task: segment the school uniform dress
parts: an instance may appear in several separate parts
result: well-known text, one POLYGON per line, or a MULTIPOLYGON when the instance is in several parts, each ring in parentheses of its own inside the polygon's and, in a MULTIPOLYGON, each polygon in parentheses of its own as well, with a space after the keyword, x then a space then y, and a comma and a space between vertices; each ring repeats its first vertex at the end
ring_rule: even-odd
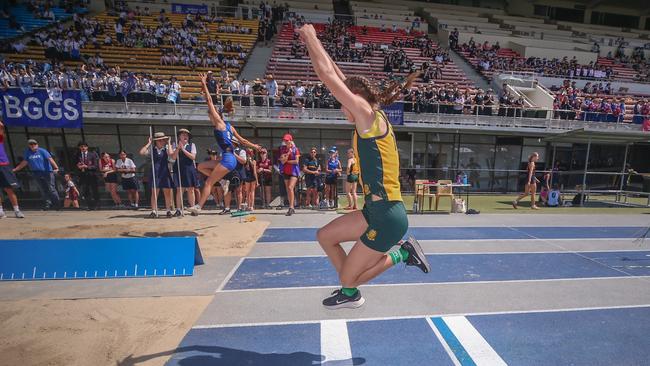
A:
POLYGON ((166 188, 175 188, 175 183, 172 177, 171 172, 169 168, 168 154, 166 148, 159 149, 155 146, 153 149, 153 167, 152 171, 148 175, 150 184, 152 184, 152 188, 154 187, 153 183, 155 182, 155 189, 166 188))
MULTIPOLYGON (((179 170, 173 175, 175 183, 178 187, 189 188, 194 188, 199 186, 197 171, 194 160, 193 160, 188 157, 182 152, 179 152, 177 161, 173 168, 179 170), (180 183, 179 180, 179 174, 180 176, 180 183)), ((193 143, 189 143, 182 146, 185 150, 192 153, 196 153, 196 148, 193 143)))

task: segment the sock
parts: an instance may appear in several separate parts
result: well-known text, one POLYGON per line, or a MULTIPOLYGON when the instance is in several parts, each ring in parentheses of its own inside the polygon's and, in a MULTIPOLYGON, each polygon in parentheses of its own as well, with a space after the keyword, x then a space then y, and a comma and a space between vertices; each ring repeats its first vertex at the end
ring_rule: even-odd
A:
MULTIPOLYGON (((20 211, 19 206, 17 205, 13 207, 14 211, 20 211)), ((1 207, 0 209, 1 211, 1 207)))
POLYGON ((358 289, 356 288, 347 288, 343 287, 341 290, 342 293, 347 296, 350 297, 354 296, 358 291, 358 289))
POLYGON ((406 250, 400 247, 398 250, 388 253, 390 257, 393 264, 394 265, 401 262, 405 262, 408 258, 409 254, 406 250))
POLYGON ((0 204, 0 212, 3 212, 3 208, 0 204))

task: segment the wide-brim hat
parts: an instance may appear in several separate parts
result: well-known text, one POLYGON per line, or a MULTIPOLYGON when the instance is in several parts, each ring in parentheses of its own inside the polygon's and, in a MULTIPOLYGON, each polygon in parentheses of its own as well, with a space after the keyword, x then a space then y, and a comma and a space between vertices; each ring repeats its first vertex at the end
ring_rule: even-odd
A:
POLYGON ((166 139, 168 138, 165 134, 164 132, 155 132, 153 136, 153 140, 156 141, 166 139))
POLYGON ((180 135, 182 133, 188 133, 186 134, 191 135, 191 133, 188 129, 182 128, 177 131, 178 135, 180 135))

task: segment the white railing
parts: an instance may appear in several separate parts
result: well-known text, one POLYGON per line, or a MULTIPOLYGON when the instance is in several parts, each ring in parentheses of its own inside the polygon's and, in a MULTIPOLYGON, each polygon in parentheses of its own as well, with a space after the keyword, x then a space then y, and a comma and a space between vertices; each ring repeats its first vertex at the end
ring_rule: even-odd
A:
MULTIPOLYGON (((642 125, 623 121, 607 122, 580 119, 576 111, 563 111, 540 108, 520 108, 495 105, 490 107, 484 106, 464 105, 462 109, 455 109, 453 104, 428 104, 434 113, 417 113, 409 111, 404 113, 405 125, 475 129, 489 128, 506 129, 569 130, 584 128, 613 131, 642 131, 642 125), (565 119, 569 115, 573 115, 574 119, 565 119)), ((99 119, 112 118, 142 120, 171 120, 208 121, 207 109, 204 103, 186 103, 182 104, 164 103, 149 103, 83 102, 83 111, 86 119, 99 119)), ((295 122, 330 123, 343 124, 348 122, 339 108, 281 107, 280 98, 274 98, 274 102, 269 105, 268 96, 249 96, 250 105, 242 104, 242 96, 234 95, 236 110, 233 116, 234 120, 244 122, 295 122), (255 98, 262 105, 255 105, 255 98)), ((594 111, 593 115, 599 116, 603 114, 594 111)))

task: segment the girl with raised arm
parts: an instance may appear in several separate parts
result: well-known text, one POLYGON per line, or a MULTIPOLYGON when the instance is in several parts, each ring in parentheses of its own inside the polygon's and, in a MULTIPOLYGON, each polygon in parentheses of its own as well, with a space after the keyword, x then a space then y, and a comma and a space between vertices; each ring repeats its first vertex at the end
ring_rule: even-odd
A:
POLYGON ((412 238, 401 242, 408 229, 408 221, 400 190, 399 175, 399 158, 395 136, 387 117, 379 105, 388 105, 398 98, 403 88, 408 88, 418 74, 410 74, 405 83, 392 83, 382 93, 365 78, 357 76, 346 78, 329 56, 318 39, 314 28, 310 23, 297 30, 301 39, 306 45, 314 68, 318 76, 342 105, 342 111, 355 128, 352 144, 356 161, 359 165, 365 205, 362 211, 354 211, 336 219, 319 230, 316 237, 338 273, 342 286, 322 302, 325 307, 331 309, 360 307, 365 301, 357 287, 369 281, 399 262, 418 267, 425 273, 429 272, 430 267, 419 244, 412 238), (347 255, 340 243, 349 241, 357 241, 347 255), (388 252, 394 245, 400 245, 396 251, 388 252))
MULTIPOLYGON (((222 152, 222 157, 221 161, 210 160, 203 162, 198 166, 198 170, 207 177, 198 204, 189 209, 194 216, 199 213, 207 200, 214 185, 237 166, 237 161, 234 154, 234 147, 232 141, 234 137, 242 144, 259 150, 260 146, 252 143, 240 136, 232 125, 222 117, 222 114, 218 112, 214 105, 207 86, 207 78, 206 74, 199 74, 203 92, 208 106, 208 116, 214 128, 214 134, 218 145, 222 152)), ((232 99, 228 98, 224 104, 223 112, 229 113, 234 111, 232 99)), ((227 186, 223 189, 226 190, 227 186)))

